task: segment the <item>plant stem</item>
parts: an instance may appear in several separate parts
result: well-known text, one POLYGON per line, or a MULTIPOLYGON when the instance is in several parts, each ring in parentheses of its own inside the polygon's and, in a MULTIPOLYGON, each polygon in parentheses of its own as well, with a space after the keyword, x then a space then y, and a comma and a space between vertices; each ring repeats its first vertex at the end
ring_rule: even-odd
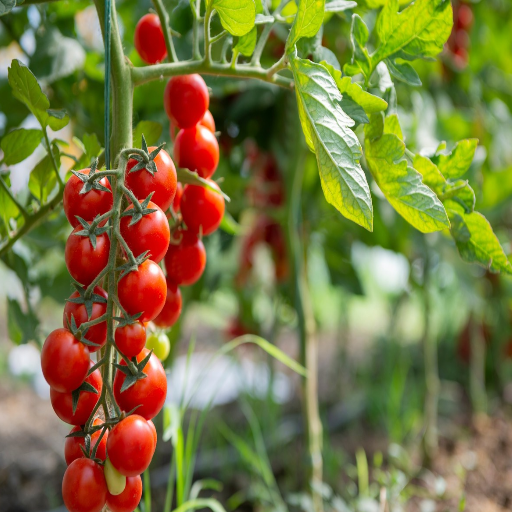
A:
POLYGON ((476 311, 470 318, 472 319, 472 327, 470 330, 470 390, 471 402, 474 416, 485 414, 487 410, 487 400, 485 386, 485 340, 482 331, 482 319, 476 311))
POLYGON ((163 31, 167 52, 167 57, 170 62, 178 62, 178 58, 174 46, 170 26, 170 21, 169 16, 161 0, 152 0, 156 11, 160 20, 163 31))
POLYGON ((35 227, 50 213, 59 205, 62 200, 64 187, 61 187, 53 199, 40 208, 37 212, 28 217, 22 227, 13 234, 11 234, 9 239, 0 246, 0 257, 9 251, 17 240, 21 238, 35 227))
POLYGON ((199 29, 200 7, 200 0, 195 0, 194 5, 196 6, 193 10, 193 44, 193 59, 200 60, 201 56, 199 48, 199 29))
POLYGON ((438 365, 437 341, 432 331, 431 304, 430 275, 431 271, 430 266, 430 249, 425 242, 425 255, 423 277, 424 317, 424 330, 422 340, 424 359, 425 383, 425 431, 423 439, 423 462, 426 467, 430 467, 437 451, 438 445, 438 436, 437 432, 439 384, 438 365))
POLYGON ((214 11, 211 7, 206 10, 204 21, 204 63, 208 65, 211 61, 211 47, 210 38, 211 34, 210 21, 214 11))
POLYGON ((292 269, 293 288, 295 293, 295 308, 297 312, 301 354, 301 364, 307 369, 308 377, 303 380, 303 396, 305 408, 308 447, 311 465, 311 486, 314 512, 319 512, 323 510, 323 500, 320 492, 323 476, 322 445, 322 424, 320 419, 317 387, 318 373, 318 344, 314 314, 307 279, 307 272, 301 235, 303 229, 301 209, 301 198, 303 177, 307 152, 301 135, 297 135, 296 140, 299 145, 289 163, 289 175, 293 176, 288 205, 287 220, 287 233, 292 269))
POLYGON ((182 61, 178 63, 167 63, 144 67, 133 67, 131 70, 134 86, 138 86, 151 81, 160 79, 163 77, 169 77, 177 75, 196 73, 211 75, 229 76, 237 78, 251 78, 258 79, 289 89, 293 88, 293 81, 285 77, 277 75, 268 76, 268 71, 262 67, 242 64, 233 69, 230 63, 204 62, 206 60, 199 60, 197 61, 182 61))

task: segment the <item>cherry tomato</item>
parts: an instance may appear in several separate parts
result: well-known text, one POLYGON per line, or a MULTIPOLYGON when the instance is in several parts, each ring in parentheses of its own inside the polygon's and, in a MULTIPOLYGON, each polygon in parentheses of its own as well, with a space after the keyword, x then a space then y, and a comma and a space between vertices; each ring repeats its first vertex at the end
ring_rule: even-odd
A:
POLYGON ((81 230, 81 226, 74 228, 68 239, 65 248, 65 260, 67 268, 72 277, 84 286, 88 286, 105 267, 108 263, 110 247, 110 241, 106 232, 96 237, 96 249, 91 243, 89 237, 74 234, 81 230))
POLYGON ((126 486, 123 492, 118 495, 107 494, 106 504, 111 512, 132 512, 140 502, 142 494, 142 482, 141 478, 138 474, 137 476, 127 477, 126 482, 126 486))
POLYGON ((133 414, 120 421, 110 432, 107 443, 107 451, 109 459, 116 470, 127 477, 136 476, 140 474, 146 470, 150 463, 154 453, 154 438, 152 430, 145 418, 137 414, 133 414))
POLYGON ((165 333, 158 333, 160 334, 152 333, 148 338, 146 342, 146 348, 149 350, 153 350, 153 352, 162 362, 166 359, 169 354, 170 350, 170 341, 168 337, 165 333))
POLYGON ((65 506, 69 512, 100 512, 106 503, 107 495, 107 487, 102 466, 90 459, 86 458, 78 458, 69 465, 64 475, 62 486, 62 493, 65 506))
MULTIPOLYGON (((79 304, 67 301, 65 306, 63 316, 63 322, 64 328, 71 324, 71 316, 73 316, 77 329, 83 323, 97 319, 106 313, 107 303, 94 302, 92 308, 92 313, 90 318, 89 318, 84 304, 79 304)), ((87 331, 85 338, 90 341, 99 345, 98 347, 88 346, 90 353, 95 352, 101 348, 106 342, 107 336, 107 326, 106 321, 90 327, 87 331)), ((95 286, 93 293, 106 299, 108 295, 100 286, 95 286)), ((74 292, 69 298, 74 299, 80 296, 78 292, 74 292)))
POLYGON ((154 64, 162 61, 167 55, 167 53, 164 36, 160 21, 156 14, 147 14, 140 19, 135 28, 134 41, 134 45, 141 59, 148 64, 154 64))
POLYGON ((157 440, 157 433, 156 428, 152 420, 147 420, 148 424, 151 428, 153 433, 154 438, 154 442, 155 448, 156 450, 157 440))
POLYGON ((183 193, 184 187, 179 181, 177 185, 176 193, 172 206, 173 209, 175 213, 178 213, 180 209, 181 200, 183 193))
MULTIPOLYGON (((73 227, 80 225, 76 217, 77 215, 90 223, 97 215, 101 215, 109 211, 113 205, 113 196, 111 192, 102 191, 93 189, 84 194, 80 194, 84 184, 78 177, 72 175, 67 182, 64 189, 63 198, 63 205, 65 214, 68 220, 73 227)), ((110 184, 107 178, 105 177, 98 181, 103 186, 111 190, 110 184)), ((78 172, 89 175, 90 169, 83 169, 78 172)))
POLYGON ((166 300, 166 283, 164 274, 158 265, 151 260, 146 260, 134 271, 130 272, 121 278, 118 284, 118 297, 122 306, 130 316, 142 312, 139 321, 146 322, 155 318, 163 308, 166 300))
MULTIPOLYGON (((125 379, 125 374, 117 369, 114 381, 114 395, 117 403, 123 411, 128 412, 140 405, 135 412, 146 419, 151 419, 156 416, 163 406, 165 401, 167 390, 167 381, 164 369, 161 363, 155 354, 152 354, 143 371, 148 377, 139 380, 129 388, 121 392, 121 388, 125 379)), ((148 354, 150 350, 144 349, 137 355, 137 361, 141 362, 148 354)), ((124 366, 126 364, 123 359, 120 364, 124 366)))
MULTIPOLYGON (((67 465, 69 465, 75 460, 84 456, 81 446, 85 447, 85 437, 67 437, 65 441, 64 455, 67 465)), ((108 435, 108 429, 101 439, 96 452, 96 457, 102 460, 106 460, 106 446, 108 435)), ((91 454, 101 434, 102 430, 98 430, 91 435, 91 448, 90 452, 91 454)), ((97 417, 93 422, 93 426, 101 425, 102 421, 97 417)), ((70 434, 81 430, 81 426, 76 426, 71 429, 70 434)))
MULTIPOLYGON (((214 119, 210 111, 208 109, 204 115, 202 119, 197 123, 203 126, 209 130, 215 135, 216 128, 214 119)), ((175 122, 171 118, 170 125, 170 136, 172 141, 174 141, 179 130, 179 128, 175 122)))
POLYGON ((63 328, 59 328, 51 332, 46 339, 41 352, 41 364, 44 377, 50 386, 57 391, 62 392, 70 392, 79 387, 86 378, 90 364, 89 350, 87 346, 77 340, 69 330, 63 328))
POLYGON ((181 168, 186 168, 192 171, 197 171, 198 175, 204 178, 210 178, 217 168, 219 160, 219 148, 217 140, 214 134, 202 125, 197 125, 190 128, 180 130, 176 138, 174 148, 174 157, 177 165, 181 168))
MULTIPOLYGON (((221 194, 202 186, 192 185, 186 185, 183 194, 181 201, 181 212, 184 221, 189 230, 197 234, 201 233, 205 236, 214 232, 219 226, 224 215, 225 207, 225 202, 224 198, 221 194)), ((220 188, 215 182, 208 180, 212 187, 220 192, 220 188)))
POLYGON ((57 416, 64 422, 74 425, 82 425, 86 423, 99 399, 102 388, 102 378, 99 370, 97 369, 92 374, 87 377, 86 382, 92 385, 97 391, 97 393, 86 391, 80 391, 79 395, 78 404, 75 413, 73 413, 72 398, 72 392, 67 392, 61 393, 52 388, 50 390, 50 397, 52 406, 57 416))
POLYGON ((209 105, 209 95, 207 85, 199 74, 192 74, 190 75, 176 76, 171 78, 167 84, 164 93, 164 107, 170 120, 174 121, 177 126, 181 128, 190 128, 200 122, 208 109, 209 105))
MULTIPOLYGON (((169 224, 166 216, 163 212, 157 205, 150 201, 147 208, 157 210, 144 216, 134 224, 130 225, 133 219, 131 216, 122 217, 120 223, 120 230, 123 237, 135 256, 138 256, 149 249, 151 259, 156 263, 162 260, 167 250, 170 239, 170 233, 169 224)), ((134 210, 133 204, 124 211, 134 210)))
MULTIPOLYGON (((126 172, 126 185, 135 195, 140 200, 144 200, 152 192, 154 192, 151 200, 165 212, 172 203, 176 192, 177 180, 176 170, 173 162, 169 155, 165 150, 161 149, 154 161, 158 171, 153 175, 145 169, 133 172, 129 171, 138 163, 134 158, 128 161, 126 172)), ((153 147, 147 148, 150 152, 157 148, 153 147)))
POLYGON ((177 238, 181 237, 180 243, 176 245, 171 243, 164 260, 168 278, 170 280, 178 285, 192 285, 200 278, 204 270, 206 263, 206 252, 203 243, 194 233, 187 231, 179 230, 176 234, 177 238))
POLYGON ((473 23, 474 18, 472 10, 469 5, 461 4, 458 8, 456 15, 456 27, 468 30, 470 29, 473 23))
POLYGON ((119 350, 127 357, 131 358, 137 355, 144 348, 146 340, 146 328, 142 322, 135 322, 135 323, 123 326, 124 327, 117 327, 115 334, 115 342, 119 350))
POLYGON ((165 305, 160 313, 153 321, 158 327, 165 328, 170 328, 175 324, 181 314, 182 306, 182 298, 180 289, 176 284, 169 280, 167 280, 167 293, 165 305))

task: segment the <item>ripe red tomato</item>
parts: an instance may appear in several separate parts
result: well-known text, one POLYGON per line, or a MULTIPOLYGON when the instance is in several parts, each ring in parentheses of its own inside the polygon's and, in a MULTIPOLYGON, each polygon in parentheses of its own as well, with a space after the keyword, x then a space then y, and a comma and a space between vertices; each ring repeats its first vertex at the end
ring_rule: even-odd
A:
POLYGON ((115 342, 118 349, 127 357, 131 358, 137 355, 144 348, 146 340, 146 328, 142 322, 136 322, 136 323, 123 326, 124 327, 117 327, 115 334, 115 342))
POLYGON ((190 128, 200 122, 208 109, 209 105, 209 96, 208 89, 202 77, 196 73, 190 75, 176 76, 171 78, 167 84, 164 93, 164 107, 170 120, 174 121, 177 126, 181 128, 190 128))
POLYGON ((105 505, 108 491, 102 466, 90 459, 86 458, 80 458, 73 461, 68 467, 64 475, 62 486, 62 493, 65 506, 69 512, 100 512, 105 505))
POLYGON ((156 428, 152 420, 147 420, 148 424, 152 430, 154 439, 155 450, 156 449, 157 441, 157 433, 156 428))
POLYGON ((137 414, 133 414, 120 421, 110 432, 107 443, 107 452, 111 463, 118 472, 128 477, 133 476, 137 476, 146 470, 150 463, 154 453, 154 438, 152 430, 145 418, 137 414))
POLYGON ((146 322, 155 318, 160 312, 165 304, 166 296, 166 286, 165 277, 159 266, 151 260, 145 260, 136 271, 132 271, 121 278, 118 284, 118 297, 121 304, 129 315, 134 315, 142 311, 139 321, 146 322))
POLYGON ((473 23, 474 18, 472 10, 470 6, 465 4, 460 4, 456 13, 456 22, 455 24, 457 28, 461 28, 465 30, 469 30, 473 23))
MULTIPOLYGON (((106 313, 107 306, 106 302, 104 303, 94 302, 92 308, 92 313, 90 318, 88 318, 87 312, 84 304, 79 304, 72 302, 66 302, 63 315, 63 325, 66 329, 71 322, 71 316, 73 316, 77 329, 83 323, 97 319, 106 313)), ((90 327, 85 335, 86 339, 99 345, 98 347, 88 346, 90 353, 95 352, 101 348, 106 342, 107 336, 107 326, 106 321, 90 327)), ((106 299, 108 295, 101 287, 96 286, 93 293, 106 299)), ((78 292, 74 292, 69 299, 74 299, 80 296, 78 292)))
POLYGON ((179 245, 170 244, 169 248, 164 260, 167 273, 168 279, 179 285, 192 285, 200 278, 204 270, 206 263, 206 252, 203 243, 194 233, 187 231, 179 230, 176 234, 176 238, 182 237, 179 245))
MULTIPOLYGON (((85 457, 80 446, 86 447, 84 437, 67 437, 65 441, 65 447, 64 449, 65 459, 68 466, 76 459, 85 457)), ((108 435, 108 430, 106 430, 98 446, 96 453, 96 457, 104 461, 106 457, 106 446, 108 435)), ((101 434, 102 430, 98 430, 91 435, 91 448, 90 452, 91 454, 101 434)), ((101 425, 102 421, 97 417, 93 422, 93 426, 101 425)), ((76 426, 71 429, 70 433, 78 432, 81 428, 80 426, 76 426)))
MULTIPOLYGON (((170 239, 170 233, 169 224, 166 216, 163 212, 157 205, 150 201, 147 207, 149 209, 156 209, 155 212, 145 215, 137 222, 131 226, 132 217, 128 216, 122 217, 120 223, 120 230, 123 237, 135 256, 138 256, 149 249, 151 259, 156 263, 162 260, 167 250, 170 239)), ((134 210, 133 204, 124 211, 134 210)))
POLYGON ((147 14, 139 20, 136 26, 134 36, 134 45, 141 59, 148 64, 155 64, 165 59, 167 53, 164 36, 160 21, 156 14, 147 14))
MULTIPOLYGON (((121 388, 125 379, 125 374, 117 369, 114 381, 114 395, 117 403, 122 410, 127 412, 140 405, 135 412, 146 419, 151 419, 156 416, 163 406, 165 401, 167 390, 167 381, 163 365, 153 353, 143 370, 147 377, 139 380, 129 388, 121 392, 121 388)), ((147 356, 150 350, 144 349, 137 356, 137 361, 140 362, 147 356)), ((120 364, 124 366, 126 364, 123 359, 120 364)))
POLYGON ((79 387, 85 379, 89 370, 90 360, 88 347, 77 340, 69 330, 62 328, 52 331, 46 339, 41 352, 41 364, 44 377, 50 386, 57 391, 62 392, 70 392, 79 387))
POLYGON ((214 134, 202 125, 197 125, 190 128, 180 130, 176 138, 174 148, 174 157, 177 165, 181 168, 186 168, 192 171, 197 171, 198 175, 204 178, 210 178, 217 168, 219 160, 219 148, 217 140, 214 134))
POLYGON ((126 480, 126 486, 123 492, 118 495, 113 495, 108 492, 106 501, 108 509, 112 512, 133 512, 141 500, 142 492, 142 482, 141 478, 138 474, 137 476, 127 477, 126 480))
POLYGON ((180 210, 181 200, 183 193, 184 188, 182 184, 178 181, 176 192, 176 194, 173 202, 172 207, 175 213, 178 213, 180 210))
POLYGON ((182 306, 182 298, 180 289, 176 284, 171 281, 167 280, 167 295, 165 305, 160 313, 153 321, 158 327, 165 328, 170 328, 175 324, 181 314, 182 306))
MULTIPOLYGON (((138 163, 134 158, 128 161, 126 172, 126 185, 135 195, 140 200, 144 200, 152 192, 154 192, 151 200, 165 212, 172 203, 176 192, 177 180, 176 170, 173 162, 169 155, 165 150, 161 149, 154 161, 158 171, 153 175, 145 169, 133 172, 129 171, 138 163)), ((149 153, 157 148, 153 147, 148 147, 149 153)))
MULTIPOLYGON (((205 187, 194 185, 185 186, 183 195, 181 201, 181 212, 184 221, 189 230, 197 234, 201 233, 205 236, 214 232, 219 226, 224 215, 225 207, 225 201, 222 195, 205 187)), ((210 185, 220 192, 220 188, 215 182, 208 180, 210 185)))
MULTIPOLYGON (((202 119, 197 123, 203 126, 209 130, 214 134, 216 130, 215 122, 213 116, 209 110, 207 110, 204 115, 202 119)), ((175 122, 171 118, 170 125, 170 136, 172 141, 174 141, 179 130, 179 128, 175 122)))
POLYGON ((67 268, 72 277, 84 286, 88 286, 105 267, 108 263, 110 247, 110 241, 106 232, 96 237, 96 248, 93 247, 89 238, 74 234, 83 228, 78 225, 69 236, 65 248, 65 260, 67 268))
POLYGON ((97 369, 92 374, 87 377, 86 381, 94 387, 98 392, 97 394, 92 392, 84 391, 80 391, 77 408, 74 415, 72 405, 72 392, 67 392, 61 393, 52 388, 50 390, 50 397, 52 406, 55 412, 60 419, 65 422, 74 425, 81 425, 85 424, 92 412, 99 399, 102 388, 102 378, 99 370, 97 369))
MULTIPOLYGON (((67 182, 64 189, 63 198, 63 204, 65 215, 72 226, 77 227, 79 223, 75 216, 77 215, 90 223, 96 216, 103 214, 109 211, 113 205, 113 196, 111 192, 102 191, 93 189, 84 194, 80 194, 84 184, 78 177, 72 175, 67 182)), ((103 186, 111 190, 110 184, 107 178, 105 177, 98 181, 103 186)), ((78 172, 89 175, 90 169, 83 169, 78 172)))

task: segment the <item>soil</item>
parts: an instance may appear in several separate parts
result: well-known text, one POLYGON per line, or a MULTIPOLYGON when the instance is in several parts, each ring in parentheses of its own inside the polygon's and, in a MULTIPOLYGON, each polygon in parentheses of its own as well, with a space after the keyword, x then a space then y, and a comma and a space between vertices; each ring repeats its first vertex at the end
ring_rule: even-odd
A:
MULTIPOLYGON (((0 512, 42 512, 56 509, 61 506, 60 489, 62 475, 65 469, 63 454, 64 438, 68 431, 67 427, 56 418, 48 401, 41 400, 27 384, 14 383, 3 378, 0 382, 0 409, 3 419, 0 423, 0 512)), ((466 512, 504 512, 512 509, 512 419, 503 410, 491 418, 482 417, 469 424, 468 418, 462 418, 450 425, 449 434, 441 432, 439 452, 433 463, 433 475, 443 478, 447 489, 435 502, 435 508, 427 509, 442 512, 459 510, 461 499, 465 498, 466 512)), ((385 439, 361 431, 357 439, 350 439, 350 446, 362 446, 370 453, 385 446, 385 439)), ((409 512, 423 512, 425 499, 416 497, 410 500, 405 509, 409 512)), ((435 478, 431 474, 431 486, 424 483, 429 480, 424 478, 416 484, 432 494, 435 478)))

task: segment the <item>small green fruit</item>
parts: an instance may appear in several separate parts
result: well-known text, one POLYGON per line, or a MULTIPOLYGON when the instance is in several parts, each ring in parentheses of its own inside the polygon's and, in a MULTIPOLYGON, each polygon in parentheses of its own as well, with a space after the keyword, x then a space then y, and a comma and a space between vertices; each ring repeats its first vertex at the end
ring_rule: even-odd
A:
POLYGON ((152 334, 147 338, 146 343, 146 348, 153 351, 158 358, 162 361, 168 357, 170 350, 170 341, 168 337, 164 332, 159 334, 152 334))
POLYGON ((107 486, 109 493, 113 495, 117 495, 121 494, 124 490, 126 486, 126 477, 117 471, 111 463, 108 457, 105 462, 104 469, 104 475, 106 480, 107 486))

